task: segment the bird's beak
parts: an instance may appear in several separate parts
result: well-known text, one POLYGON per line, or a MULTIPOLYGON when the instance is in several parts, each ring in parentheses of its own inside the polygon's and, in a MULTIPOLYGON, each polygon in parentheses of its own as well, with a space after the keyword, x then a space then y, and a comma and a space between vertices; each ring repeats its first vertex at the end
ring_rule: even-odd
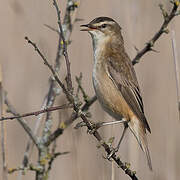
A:
POLYGON ((91 31, 97 29, 96 27, 90 24, 85 24, 87 25, 82 25, 79 27, 86 27, 82 29, 79 31, 91 31))

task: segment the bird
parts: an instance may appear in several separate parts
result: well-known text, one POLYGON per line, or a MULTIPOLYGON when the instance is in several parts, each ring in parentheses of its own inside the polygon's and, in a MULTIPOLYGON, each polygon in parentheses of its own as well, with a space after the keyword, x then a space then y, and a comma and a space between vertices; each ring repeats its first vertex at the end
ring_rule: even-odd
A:
POLYGON ((152 166, 150 154, 148 146, 147 137, 147 132, 152 133, 144 113, 144 107, 142 98, 136 74, 131 60, 126 52, 124 45, 124 42, 122 34, 122 29, 116 21, 109 17, 97 17, 87 24, 81 26, 81 31, 87 31, 91 36, 93 47, 94 63, 92 75, 93 84, 97 98, 104 111, 106 112, 116 120, 122 122, 124 125, 124 129, 121 138, 115 151, 116 152, 118 151, 121 141, 128 127, 132 133, 135 137, 142 150, 143 150, 146 156, 148 165, 150 170, 152 170, 152 166))

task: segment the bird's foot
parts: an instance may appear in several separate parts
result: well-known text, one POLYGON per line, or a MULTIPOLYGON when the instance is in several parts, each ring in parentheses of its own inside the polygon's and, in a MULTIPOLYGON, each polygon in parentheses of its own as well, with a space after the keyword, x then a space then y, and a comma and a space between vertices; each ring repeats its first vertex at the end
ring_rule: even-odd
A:
MULTIPOLYGON (((90 121, 91 125, 91 130, 89 129, 88 128, 87 133, 92 134, 102 126, 103 122, 93 123, 95 122, 90 121)), ((86 122, 85 124, 82 120, 82 122, 77 123, 74 128, 77 129, 81 127, 82 127, 86 126, 86 122)))

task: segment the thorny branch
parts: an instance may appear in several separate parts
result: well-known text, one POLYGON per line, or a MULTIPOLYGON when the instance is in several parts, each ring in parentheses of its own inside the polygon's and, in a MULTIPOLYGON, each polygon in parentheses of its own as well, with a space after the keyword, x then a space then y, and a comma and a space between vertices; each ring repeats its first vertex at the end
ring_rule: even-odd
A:
POLYGON ((174 0, 173 2, 172 0, 173 6, 172 10, 168 16, 168 13, 163 9, 163 5, 161 3, 160 8, 161 9, 164 19, 164 21, 159 30, 152 38, 152 39, 147 42, 145 47, 141 50, 140 50, 132 61, 133 66, 134 65, 139 62, 140 58, 145 54, 148 52, 153 50, 152 48, 157 40, 158 40, 163 33, 168 33, 167 27, 170 22, 174 17, 178 15, 177 12, 177 10, 179 6, 179 0, 174 0))
POLYGON ((20 118, 31 116, 38 116, 40 114, 53 111, 64 109, 69 108, 71 108, 71 106, 67 104, 62 105, 48 108, 38 111, 27 113, 20 115, 13 116, 9 117, 2 117, 0 120, 0 121, 7 120, 11 120, 15 119, 20 118))
MULTIPOLYGON (((86 122, 86 125, 89 131, 92 131, 94 136, 100 143, 103 148, 104 148, 108 155, 111 153, 111 147, 104 141, 96 129, 95 131, 91 123, 82 112, 80 116, 81 118, 84 122, 85 124, 86 122)), ((120 159, 116 154, 115 152, 111 157, 112 157, 112 158, 121 169, 133 180, 138 180, 137 175, 136 177, 136 172, 131 170, 131 168, 130 170, 126 163, 123 163, 120 159)))

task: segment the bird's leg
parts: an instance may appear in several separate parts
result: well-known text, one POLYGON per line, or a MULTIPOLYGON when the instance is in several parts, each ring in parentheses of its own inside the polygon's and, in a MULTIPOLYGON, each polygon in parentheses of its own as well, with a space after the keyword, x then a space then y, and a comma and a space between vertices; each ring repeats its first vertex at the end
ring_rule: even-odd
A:
POLYGON ((125 124, 124 122, 124 127, 123 132, 117 146, 115 149, 117 149, 117 152, 119 150, 121 142, 124 137, 125 134, 128 127, 127 121, 125 124))
MULTIPOLYGON (((128 122, 127 121, 126 119, 122 119, 120 120, 108 122, 102 122, 94 123, 91 121, 92 126, 92 130, 88 130, 88 133, 93 134, 94 131, 104 126, 116 124, 128 122)), ((81 127, 86 126, 86 125, 83 121, 78 123, 77 123, 75 127, 73 128, 77 129, 81 127)))
POLYGON ((118 120, 109 122, 104 122, 92 123, 92 125, 93 129, 90 131, 87 132, 91 134, 94 133, 94 131, 104 126, 116 124, 128 122, 127 121, 126 119, 120 119, 122 120, 118 120))
POLYGON ((125 134, 128 127, 127 120, 124 124, 124 128, 120 139, 116 148, 113 148, 110 153, 109 155, 108 153, 107 159, 110 159, 114 153, 118 152, 118 151, 120 147, 120 145, 123 139, 125 134))
POLYGON ((120 120, 116 121, 118 120, 114 121, 108 122, 102 122, 96 123, 96 126, 99 128, 103 126, 110 125, 119 124, 120 123, 124 123, 128 121, 126 119, 122 119, 120 120))

